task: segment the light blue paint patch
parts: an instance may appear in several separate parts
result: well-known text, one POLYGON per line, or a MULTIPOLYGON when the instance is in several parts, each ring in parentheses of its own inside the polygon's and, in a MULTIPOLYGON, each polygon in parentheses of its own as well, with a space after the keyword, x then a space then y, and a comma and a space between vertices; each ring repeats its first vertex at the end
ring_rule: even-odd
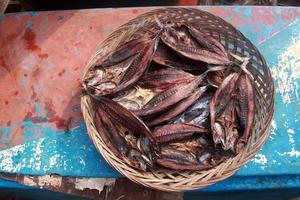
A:
POLYGON ((1 144, 5 144, 4 145, 8 144, 10 136, 12 129, 12 127, 4 127, 0 129, 0 134, 1 144))
POLYGON ((73 107, 73 111, 74 113, 78 113, 79 111, 79 106, 78 105, 74 105, 73 107))
POLYGON ((31 31, 33 27, 33 23, 32 22, 28 22, 27 27, 27 29, 28 27, 31 31))
POLYGON ((44 131, 44 124, 42 123, 33 123, 32 121, 28 120, 24 120, 23 123, 24 131, 23 135, 24 141, 25 142, 41 137, 43 137, 47 132, 44 131))
POLYGON ((47 15, 46 13, 44 20, 45 18, 45 22, 48 22, 49 18, 48 14, 49 16, 49 12, 47 12, 47 15))
POLYGON ((234 19, 233 15, 228 15, 227 17, 226 15, 226 20, 230 21, 234 19))
POLYGON ((39 102, 35 102, 34 105, 35 109, 35 113, 38 113, 39 114, 43 112, 43 110, 44 110, 39 102))
POLYGON ((60 15, 56 17, 57 21, 59 21, 63 20, 64 17, 60 15))
POLYGON ((26 65, 26 70, 28 70, 30 72, 34 71, 33 70, 33 66, 32 65, 28 65, 27 67, 26 65))
POLYGON ((253 28, 251 26, 249 29, 249 24, 240 24, 238 25, 237 26, 237 27, 245 36, 246 37, 254 44, 256 44, 258 39, 258 35, 257 34, 253 32, 253 28))
POLYGON ((38 15, 38 12, 34 11, 32 11, 31 14, 32 17, 34 17, 38 15))
POLYGON ((238 13, 239 16, 246 19, 251 19, 253 15, 252 14, 252 9, 250 9, 246 7, 233 7, 233 8, 232 10, 237 13, 238 13))

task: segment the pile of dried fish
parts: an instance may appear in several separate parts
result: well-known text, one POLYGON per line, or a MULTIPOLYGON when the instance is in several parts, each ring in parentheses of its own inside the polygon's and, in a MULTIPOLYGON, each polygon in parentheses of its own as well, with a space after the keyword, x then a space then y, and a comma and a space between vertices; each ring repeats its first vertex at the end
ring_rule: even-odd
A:
POLYGON ((102 139, 114 154, 132 166, 144 171, 157 169, 161 167, 178 170, 199 170, 211 168, 228 158, 235 155, 242 150, 250 137, 254 118, 254 95, 250 72, 246 69, 250 58, 237 56, 225 49, 221 42, 211 36, 189 24, 181 23, 171 23, 163 24, 157 20, 160 30, 153 37, 148 36, 130 39, 106 55, 101 57, 94 66, 89 69, 83 82, 86 92, 96 100, 95 111, 95 125, 102 139))

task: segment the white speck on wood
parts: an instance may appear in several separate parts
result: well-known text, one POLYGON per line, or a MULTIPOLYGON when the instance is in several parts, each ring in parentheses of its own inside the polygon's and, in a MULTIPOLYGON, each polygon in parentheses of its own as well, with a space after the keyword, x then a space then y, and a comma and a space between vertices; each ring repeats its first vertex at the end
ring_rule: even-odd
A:
POLYGON ((22 144, 3 150, 0 151, 0 171, 11 173, 14 173, 19 172, 24 168, 30 168, 38 170, 40 170, 41 166, 42 142, 46 139, 42 138, 35 141, 32 141, 30 144, 26 143, 22 144), (23 158, 21 157, 23 152, 29 147, 27 146, 31 147, 32 144, 33 146, 33 152, 30 159, 23 158))
POLYGON ((43 147, 42 144, 44 142, 45 138, 42 138, 38 140, 36 146, 34 155, 33 155, 36 161, 35 164, 36 162, 36 170, 40 170, 41 166, 41 161, 42 147, 43 147))
POLYGON ((51 168, 55 166, 56 166, 58 160, 60 156, 59 154, 56 154, 50 158, 49 163, 49 167, 51 168))
POLYGON ((86 165, 86 164, 83 158, 80 157, 80 164, 84 166, 86 165))
POLYGON ((287 131, 289 139, 289 143, 291 147, 291 151, 285 152, 277 152, 277 154, 281 156, 285 156, 287 155, 291 157, 299 157, 300 155, 300 151, 296 150, 294 135, 295 135, 295 131, 293 129, 289 128, 287 131))
POLYGON ((270 139, 272 140, 275 138, 272 136, 276 136, 277 125, 275 121, 276 120, 272 120, 271 122, 270 131, 270 139))
POLYGON ((294 136, 295 133, 294 130, 289 128, 287 131, 288 133, 289 139, 289 143, 292 145, 294 145, 295 141, 293 136, 294 136))
POLYGON ((67 170, 68 169, 68 165, 66 160, 64 160, 63 163, 64 170, 67 170))
POLYGON ((28 167, 34 168, 36 170, 40 170, 41 168, 41 162, 42 146, 43 148, 42 143, 44 142, 45 138, 41 138, 36 141, 31 142, 36 146, 33 149, 33 153, 32 158, 31 156, 29 163, 31 164, 28 167))
POLYGON ((15 156, 21 155, 20 154, 21 152, 22 154, 25 148, 25 145, 23 144, 20 145, 15 146, 11 148, 10 148, 0 151, 0 169, 1 171, 12 172, 12 173, 21 168, 22 167, 21 165, 23 164, 19 163, 16 166, 13 160, 15 156))
POLYGON ((283 102, 287 104, 292 102, 292 95, 296 95, 296 100, 299 100, 298 89, 299 86, 296 80, 300 78, 300 34, 297 38, 292 38, 292 45, 285 51, 279 56, 279 61, 277 66, 272 67, 272 74, 274 78, 274 79, 278 81, 278 87, 276 88, 276 92, 280 94, 283 101, 283 102))
POLYGON ((79 190, 90 189, 95 189, 99 191, 99 195, 105 186, 110 186, 114 184, 115 183, 115 179, 109 178, 76 178, 75 183, 75 188, 79 190))
POLYGON ((263 169, 267 166, 265 166, 267 163, 267 159, 265 155, 261 154, 257 154, 253 160, 255 163, 262 165, 261 168, 263 169))
POLYGON ((296 157, 296 158, 300 156, 300 151, 298 151, 294 149, 292 149, 292 150, 288 152, 284 152, 282 153, 278 152, 278 155, 282 156, 286 156, 287 155, 291 157, 296 157))

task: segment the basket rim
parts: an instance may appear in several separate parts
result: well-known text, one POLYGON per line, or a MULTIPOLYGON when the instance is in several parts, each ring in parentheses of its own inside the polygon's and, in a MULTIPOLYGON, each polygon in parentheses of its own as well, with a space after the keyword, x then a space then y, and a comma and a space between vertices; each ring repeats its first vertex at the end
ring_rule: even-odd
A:
MULTIPOLYGON (((92 99, 90 96, 81 96, 81 109, 86 126, 87 126, 88 134, 93 143, 104 159, 115 169, 126 177, 135 182, 151 188, 166 191, 184 191, 202 188, 232 176, 237 170, 251 160, 260 149, 268 137, 269 133, 268 129, 274 113, 275 102, 274 81, 268 68, 268 75, 271 81, 270 86, 273 93, 268 117, 265 121, 263 128, 259 130, 261 133, 257 143, 252 146, 247 144, 245 148, 237 155, 208 170, 202 170, 208 173, 197 172, 199 171, 185 172, 180 171, 177 173, 181 175, 181 179, 177 181, 173 174, 175 170, 171 170, 162 172, 144 172, 136 170, 115 156, 113 154, 99 136, 97 136, 97 132, 94 124, 92 99), (216 175, 214 178, 212 171, 217 171, 216 175), (173 185, 167 185, 163 183, 170 183, 173 185)), ((121 26, 111 34, 122 28, 133 21, 135 19, 146 16, 151 13, 168 9, 181 9, 179 8, 161 8, 155 9, 138 16, 127 23, 121 26)), ((85 76, 91 63, 97 55, 97 50, 92 55, 83 72, 83 78, 85 76)), ((204 12, 217 17, 211 13, 195 8, 187 8, 196 11, 204 12)), ((110 37, 109 35, 100 45, 104 44, 110 37)), ((227 23, 235 29, 230 23, 226 22, 227 23)), ((263 60, 263 56, 261 55, 263 60)))

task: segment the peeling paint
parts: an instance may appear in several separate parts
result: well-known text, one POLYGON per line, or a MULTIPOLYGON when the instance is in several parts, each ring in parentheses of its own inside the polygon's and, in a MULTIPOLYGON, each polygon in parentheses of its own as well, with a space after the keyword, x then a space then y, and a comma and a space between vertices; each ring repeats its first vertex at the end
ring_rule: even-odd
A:
POLYGON ((277 127, 276 121, 274 120, 271 121, 270 130, 270 135, 269 137, 272 141, 276 135, 277 127))
POLYGON ((286 156, 287 155, 291 157, 296 157, 297 159, 300 155, 300 151, 296 150, 294 135, 295 137, 295 131, 293 129, 289 128, 287 131, 289 139, 289 143, 291 147, 291 151, 285 152, 278 152, 278 155, 282 156, 286 156))
POLYGON ((287 50, 283 51, 281 55, 279 55, 279 59, 278 66, 276 66, 272 67, 272 74, 274 78, 274 79, 278 81, 278 87, 276 88, 276 92, 280 94, 282 99, 285 104, 287 104, 291 103, 293 97, 295 94, 296 99, 294 100, 299 101, 299 96, 298 92, 299 86, 297 80, 298 79, 300 79, 300 33, 298 37, 293 37, 292 40, 292 44, 287 50))
POLYGON ((260 165, 261 165, 261 169, 263 169, 267 166, 264 165, 266 165, 268 161, 265 155, 258 153, 260 154, 257 154, 253 160, 254 162, 260 165))
POLYGON ((50 158, 50 167, 52 167, 56 165, 58 160, 60 156, 61 155, 57 154, 53 156, 50 158))
POLYGON ((62 183, 62 177, 60 176, 55 176, 45 175, 43 176, 39 176, 38 179, 38 185, 42 187, 47 186, 60 187, 62 183))
POLYGON ((289 138, 289 143, 292 145, 294 145, 295 141, 293 137, 293 136, 295 133, 293 129, 290 128, 287 130, 289 138))
POLYGON ((21 163, 15 163, 13 160, 14 158, 19 156, 24 151, 25 147, 25 146, 23 143, 22 145, 18 145, 12 148, 0 151, 0 169, 12 172, 14 172, 19 168, 21 163))
POLYGON ((292 149, 292 150, 288 152, 284 152, 282 153, 278 152, 278 155, 283 156, 287 156, 287 155, 291 157, 296 157, 297 159, 300 155, 300 151, 296 150, 293 148, 292 149))
POLYGON ((30 186, 36 186, 36 184, 34 180, 33 181, 33 177, 27 176, 25 176, 24 179, 24 184, 30 186))
POLYGON ((81 190, 88 189, 95 189, 99 191, 99 195, 105 186, 110 186, 114 184, 115 183, 115 179, 107 178, 109 179, 97 178, 76 178, 75 183, 75 189, 81 190))
POLYGON ((83 158, 80 157, 80 165, 81 163, 84 167, 86 164, 83 158))

